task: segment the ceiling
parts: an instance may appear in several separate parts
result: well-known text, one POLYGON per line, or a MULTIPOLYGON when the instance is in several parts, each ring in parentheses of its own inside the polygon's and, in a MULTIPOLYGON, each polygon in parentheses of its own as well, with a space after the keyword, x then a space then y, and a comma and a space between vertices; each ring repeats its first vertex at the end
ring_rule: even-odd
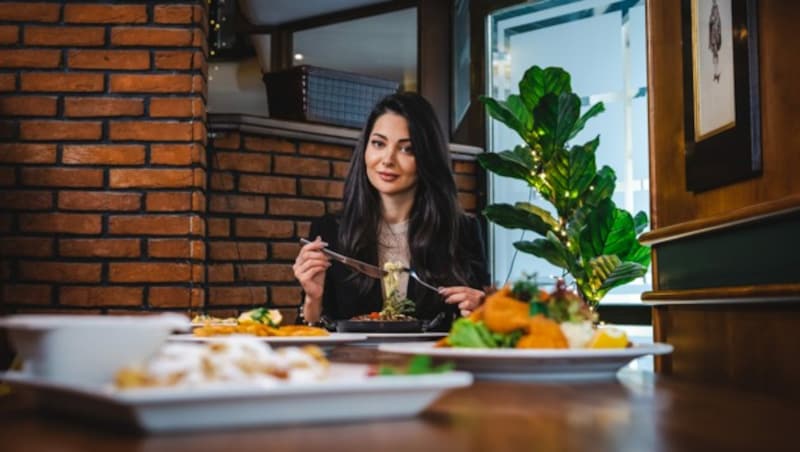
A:
POLYGON ((270 26, 360 7, 386 2, 386 0, 239 0, 241 11, 247 20, 254 25, 270 26))

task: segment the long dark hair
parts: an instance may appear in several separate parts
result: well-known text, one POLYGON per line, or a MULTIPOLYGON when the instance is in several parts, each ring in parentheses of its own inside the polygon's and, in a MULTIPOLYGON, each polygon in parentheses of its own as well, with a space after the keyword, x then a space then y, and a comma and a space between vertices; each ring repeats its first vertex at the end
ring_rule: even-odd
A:
MULTIPOLYGON (((468 280, 468 262, 457 257, 461 220, 463 212, 458 202, 456 185, 451 169, 451 162, 447 143, 438 120, 430 103, 417 93, 395 93, 384 98, 376 104, 369 116, 352 156, 349 170, 345 183, 343 209, 339 231, 339 245, 345 253, 367 261, 374 261, 377 255, 379 226, 382 220, 381 200, 379 194, 369 181, 366 171, 364 154, 376 120, 384 114, 392 112, 403 117, 407 120, 417 171, 417 185, 408 227, 408 241, 412 263, 423 278, 439 285, 466 285, 468 280)), ((357 277, 357 283, 361 292, 367 293, 376 280, 364 277, 357 277)))

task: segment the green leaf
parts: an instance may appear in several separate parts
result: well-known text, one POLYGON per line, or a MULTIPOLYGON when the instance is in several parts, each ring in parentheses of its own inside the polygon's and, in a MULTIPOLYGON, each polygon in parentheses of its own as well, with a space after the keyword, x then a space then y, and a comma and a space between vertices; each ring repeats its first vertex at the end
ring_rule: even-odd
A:
POLYGON ((621 262, 614 270, 603 282, 599 289, 604 294, 615 287, 621 286, 641 277, 647 273, 647 267, 634 262, 621 262))
POLYGON ((519 90, 521 98, 530 111, 536 107, 543 96, 553 93, 557 96, 564 92, 572 92, 570 81, 570 74, 561 68, 555 67, 550 67, 543 69, 538 66, 533 66, 526 71, 522 79, 519 83, 519 90))
POLYGON ((644 212, 639 210, 634 217, 634 221, 635 231, 637 235, 642 233, 646 229, 649 224, 648 215, 644 212))
POLYGON ((633 244, 626 255, 621 257, 622 260, 628 262, 633 262, 637 263, 646 267, 649 266, 651 259, 651 251, 649 246, 645 246, 641 245, 637 240, 633 244))
POLYGON ((635 240, 632 216, 626 211, 617 208, 610 199, 605 199, 588 215, 586 227, 581 233, 580 244, 581 253, 584 261, 603 255, 625 256, 635 240))
POLYGON ((510 229, 521 229, 533 231, 543 236, 553 227, 548 222, 538 215, 515 207, 508 204, 494 204, 486 207, 482 213, 491 221, 503 227, 510 229))
POLYGON ((506 108, 514 114, 525 133, 526 134, 521 137, 526 140, 528 132, 532 129, 533 119, 531 112, 532 109, 529 109, 520 96, 512 93, 507 99, 505 103, 506 108))
POLYGON ((543 208, 527 202, 518 202, 513 206, 516 208, 537 216, 543 221, 549 225, 553 228, 557 228, 559 224, 557 219, 553 217, 549 211, 543 208))
POLYGON ((525 119, 521 120, 512 109, 507 106, 505 102, 499 101, 487 96, 479 96, 480 101, 484 103, 490 116, 499 121, 518 133, 519 135, 523 137, 527 135, 528 130, 525 126, 525 119))
POLYGON ((541 98, 533 113, 535 120, 535 131, 539 137, 539 142, 542 148, 543 160, 547 161, 555 151, 564 147, 578 118, 580 107, 580 100, 577 95, 565 92, 557 96, 553 94, 548 94, 541 98))
POLYGON ((570 134, 568 139, 572 139, 584 128, 587 121, 591 118, 606 110, 602 102, 598 102, 590 107, 576 122, 570 134))
POLYGON ((533 161, 529 149, 527 152, 528 156, 527 159, 524 155, 527 148, 522 146, 518 146, 512 151, 505 151, 494 153, 482 153, 477 156, 479 164, 487 170, 499 175, 523 180, 529 182, 532 177, 533 161))
POLYGON ((535 255, 546 260, 557 267, 569 269, 573 266, 570 260, 572 259, 570 253, 558 239, 553 232, 548 232, 546 239, 538 239, 531 241, 518 241, 513 244, 515 248, 523 252, 535 255))
POLYGON ((455 366, 452 362, 447 362, 437 366, 433 364, 432 358, 427 355, 414 355, 405 368, 400 368, 392 366, 381 366, 377 373, 382 376, 405 375, 412 375, 435 374, 444 373, 453 370, 455 366))
POLYGON ((448 340, 452 346, 457 347, 494 348, 494 342, 491 337, 491 334, 483 322, 474 322, 466 318, 460 318, 454 322, 449 335, 448 340))
POLYGON ((592 188, 586 195, 584 199, 584 203, 590 206, 596 206, 602 201, 610 198, 614 194, 616 177, 614 170, 607 166, 603 166, 597 173, 592 184, 592 188))
POLYGON ((594 153, 582 146, 575 146, 569 151, 557 151, 544 168, 546 179, 553 192, 552 198, 560 216, 565 217, 569 216, 576 206, 583 193, 588 189, 595 177, 595 164, 594 153))

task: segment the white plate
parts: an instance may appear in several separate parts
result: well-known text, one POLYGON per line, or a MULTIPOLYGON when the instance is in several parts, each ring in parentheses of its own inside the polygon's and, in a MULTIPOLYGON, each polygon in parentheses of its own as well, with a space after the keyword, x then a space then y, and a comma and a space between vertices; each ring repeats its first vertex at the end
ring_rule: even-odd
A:
POLYGON ((364 333, 366 336, 366 340, 353 345, 368 345, 373 346, 382 343, 411 342, 409 341, 434 341, 447 336, 447 333, 439 332, 428 332, 424 333, 364 333))
POLYGON ((191 334, 176 334, 168 337, 168 341, 199 342, 206 342, 225 341, 227 337, 236 336, 242 336, 255 338, 274 346, 288 346, 309 345, 330 346, 347 343, 362 341, 367 338, 366 334, 354 333, 331 333, 327 336, 264 336, 242 335, 221 335, 206 337, 202 337, 191 334))
POLYGON ((410 376, 366 377, 367 366, 359 365, 331 364, 331 377, 321 382, 306 382, 267 387, 255 385, 222 384, 200 388, 162 388, 119 391, 109 388, 74 385, 58 383, 16 372, 0 373, 0 378, 13 386, 34 392, 46 409, 72 416, 119 425, 151 433, 304 423, 335 422, 410 417, 417 415, 446 390, 471 385, 472 375, 463 372, 410 376))
POLYGON ((379 345, 379 351, 413 355, 425 354, 441 360, 454 362, 458 369, 473 372, 478 379, 536 380, 613 378, 617 371, 636 358, 648 355, 658 355, 671 353, 673 349, 672 345, 660 343, 639 344, 623 349, 489 349, 467 348, 435 348, 433 343, 396 343, 379 345))

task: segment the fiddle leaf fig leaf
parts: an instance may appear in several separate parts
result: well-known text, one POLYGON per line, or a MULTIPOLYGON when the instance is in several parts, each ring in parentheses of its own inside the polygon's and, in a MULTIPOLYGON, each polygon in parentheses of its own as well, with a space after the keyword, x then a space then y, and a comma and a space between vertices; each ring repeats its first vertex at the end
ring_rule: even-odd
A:
POLYGON ((616 267, 612 273, 607 276, 598 290, 602 292, 603 295, 615 287, 623 285, 643 276, 647 273, 647 267, 635 262, 622 262, 616 267))
POLYGON ((523 180, 530 183, 530 181, 534 176, 531 175, 535 164, 531 155, 530 149, 526 146, 516 146, 514 150, 510 150, 493 153, 485 153, 478 155, 477 159, 480 165, 486 169, 499 175, 523 180))
POLYGON ((577 205, 579 198, 589 187, 595 177, 595 161, 593 153, 582 146, 575 146, 569 151, 564 152, 558 151, 549 162, 545 165, 544 170, 551 189, 555 194, 555 204, 560 216, 568 216, 577 205))
POLYGON ((520 96, 530 112, 539 104, 541 98, 546 95, 551 93, 557 96, 564 92, 572 92, 571 85, 571 78, 570 74, 561 68, 555 67, 550 67, 543 69, 537 66, 533 66, 526 71, 522 79, 519 83, 519 88, 520 96))
POLYGON ((587 121, 591 118, 606 110, 602 102, 598 102, 590 107, 576 122, 570 134, 568 139, 572 139, 584 128, 587 121))
POLYGON ((527 134, 527 130, 523 121, 515 113, 512 109, 507 106, 505 102, 499 101, 487 96, 480 96, 479 100, 484 103, 490 116, 499 121, 518 133, 520 136, 525 137, 527 134))
POLYGON ((527 108, 524 102, 520 96, 512 93, 507 99, 505 105, 507 109, 511 111, 518 120, 520 125, 525 133, 520 135, 527 141, 527 137, 533 125, 533 118, 531 114, 531 110, 527 108))
POLYGON ((549 232, 546 239, 538 239, 531 241, 520 241, 514 242, 514 247, 520 251, 527 253, 532 254, 545 259, 552 264, 561 268, 567 268, 571 267, 568 257, 569 254, 564 247, 558 240, 552 232, 549 232))
POLYGON ((539 143, 542 148, 543 160, 548 161, 555 151, 564 147, 578 118, 580 107, 580 100, 578 96, 572 93, 564 92, 559 95, 549 94, 543 96, 533 112, 535 119, 534 124, 536 132, 539 137, 539 143))
POLYGON ((617 208, 610 199, 605 199, 588 215, 587 227, 581 232, 580 246, 582 254, 585 260, 604 255, 625 256, 635 241, 632 216, 626 211, 617 208))
POLYGON ((616 177, 613 169, 607 166, 603 166, 597 173, 589 191, 584 199, 584 204, 591 206, 596 206, 602 201, 608 199, 612 196, 615 189, 615 185, 616 177))
POLYGON ((524 210, 508 204, 493 204, 484 209, 483 214, 491 221, 503 227, 510 229, 521 229, 534 231, 544 237, 552 228, 548 220, 544 218, 539 214, 524 210))
POLYGON ((637 235, 642 233, 646 229, 649 224, 648 218, 645 212, 639 210, 634 217, 634 221, 635 231, 637 235))

